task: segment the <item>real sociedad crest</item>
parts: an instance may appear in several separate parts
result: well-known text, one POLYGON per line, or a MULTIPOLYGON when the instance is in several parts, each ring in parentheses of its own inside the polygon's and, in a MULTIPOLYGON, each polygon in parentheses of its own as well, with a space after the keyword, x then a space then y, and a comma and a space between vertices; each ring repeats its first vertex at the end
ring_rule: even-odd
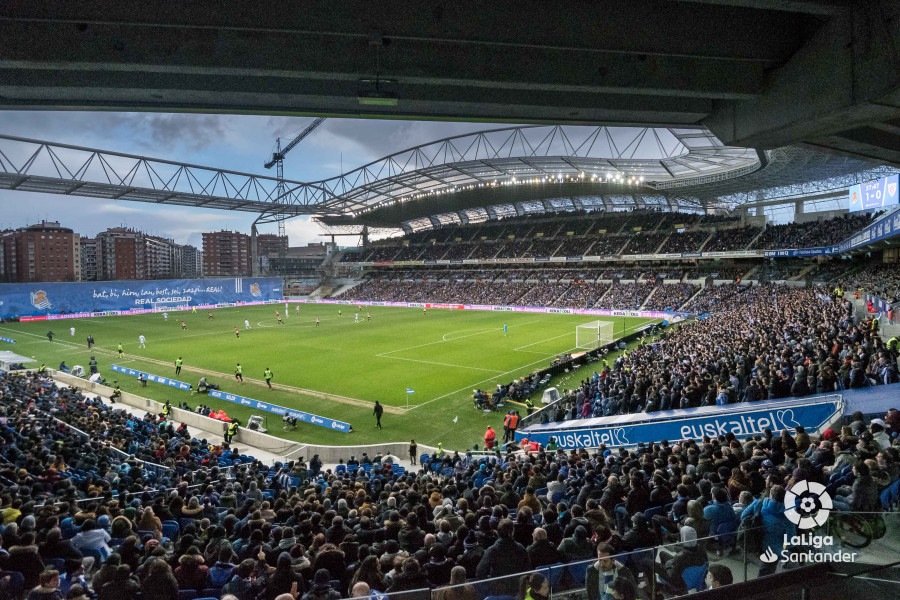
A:
POLYGON ((255 283, 251 284, 251 295, 255 297, 261 297, 262 295, 259 284, 258 283, 255 283))
POLYGON ((30 293, 31 304, 36 308, 43 310, 50 309, 52 305, 51 304, 48 299, 45 291, 39 290, 30 293))

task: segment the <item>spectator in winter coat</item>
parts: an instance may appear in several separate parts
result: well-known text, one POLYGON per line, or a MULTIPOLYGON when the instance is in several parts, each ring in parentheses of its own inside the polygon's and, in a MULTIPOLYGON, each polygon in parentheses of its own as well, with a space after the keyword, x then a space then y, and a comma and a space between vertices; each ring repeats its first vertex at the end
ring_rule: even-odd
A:
POLYGON ((402 565, 401 572, 394 577, 392 585, 388 588, 387 593, 389 597, 395 594, 399 597, 408 600, 426 600, 430 599, 431 589, 428 579, 415 558, 408 558, 403 561, 402 565), (407 592, 414 590, 421 590, 421 596, 416 594, 402 594, 399 592, 407 592))
POLYGON ((328 571, 324 569, 318 569, 315 574, 312 589, 302 596, 302 600, 340 600, 341 594, 330 586, 330 577, 328 571))
POLYGON ((27 600, 61 600, 62 596, 59 589, 60 583, 60 575, 58 571, 52 570, 41 572, 39 579, 39 585, 31 590, 27 596, 27 600))
POLYGON ((142 600, 178 600, 178 583, 170 567, 164 560, 156 558, 151 560, 148 566, 141 585, 142 600))
POLYGON ((650 528, 646 517, 641 513, 636 513, 632 518, 632 528, 627 532, 623 538, 623 544, 625 548, 630 551, 640 548, 649 548, 660 544, 654 531, 650 528))
POLYGON ((656 571, 665 581, 664 587, 674 593, 680 595, 688 592, 682 575, 687 567, 700 566, 707 562, 707 555, 697 542, 697 533, 692 527, 684 526, 680 529, 681 541, 679 550, 674 554, 664 549, 660 550, 660 562, 655 564, 656 571))
POLYGON ((871 475, 869 467, 863 461, 859 461, 852 467, 855 477, 850 496, 838 495, 833 501, 834 509, 842 511, 867 512, 880 512, 880 499, 878 489, 871 475))
MULTIPOLYGON (((738 528, 739 520, 733 509, 731 504, 728 499, 728 495, 725 489, 721 487, 716 487, 713 491, 713 495, 714 501, 708 505, 703 510, 703 516, 708 522, 708 526, 710 535, 715 535, 723 533, 723 531, 736 532, 738 528)), ((733 541, 734 535, 716 539, 721 544, 729 544, 733 541)))
POLYGON ((113 552, 107 543, 111 540, 111 535, 102 529, 98 529, 95 519, 87 519, 84 523, 81 530, 72 540, 72 545, 79 550, 88 549, 98 550, 105 559, 113 552))
POLYGON ((513 539, 514 524, 508 519, 503 519, 498 525, 498 539, 485 553, 476 570, 476 578, 503 578, 492 583, 491 589, 492 595, 515 595, 517 586, 515 578, 503 577, 531 569, 530 562, 526 549, 513 539))
POLYGON ((563 562, 562 556, 553 544, 548 541, 546 531, 541 528, 536 528, 533 532, 533 542, 527 549, 530 562, 532 568, 537 569, 543 566, 563 562))
POLYGON ((587 531, 584 526, 578 525, 575 529, 572 537, 564 538, 557 549, 563 558, 565 562, 574 562, 589 559, 593 554, 593 548, 587 536, 587 531))
POLYGON ((135 595, 139 593, 141 588, 138 582, 131 574, 131 570, 128 565, 122 564, 116 570, 112 581, 103 585, 99 592, 98 600, 133 600, 135 595))
MULTIPOLYGON (((769 497, 757 500, 746 509, 740 518, 742 522, 750 518, 757 508, 757 504, 762 503, 760 508, 764 529, 763 552, 770 552, 778 556, 783 548, 785 534, 789 537, 796 535, 796 526, 784 516, 786 509, 784 503, 785 487, 776 485, 771 488, 769 497)), ((778 563, 762 563, 759 572, 759 577, 774 573, 778 563)))
POLYGON ((611 589, 617 579, 626 579, 634 584, 634 577, 629 569, 613 558, 615 551, 613 547, 606 543, 600 543, 597 548, 598 561, 588 567, 586 575, 586 588, 588 600, 615 600, 611 589))
POLYGON ((209 569, 204 563, 203 557, 194 545, 188 549, 186 554, 182 555, 179 559, 179 565, 175 570, 174 574, 179 586, 179 590, 201 590, 207 586, 209 569))

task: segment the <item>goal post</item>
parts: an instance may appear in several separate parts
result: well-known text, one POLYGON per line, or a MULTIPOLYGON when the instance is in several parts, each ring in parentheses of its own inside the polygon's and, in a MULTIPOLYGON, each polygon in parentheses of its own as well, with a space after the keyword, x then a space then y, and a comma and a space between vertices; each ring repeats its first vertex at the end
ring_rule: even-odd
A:
POLYGON ((614 323, 610 321, 602 321, 599 320, 576 326, 576 347, 580 349, 591 350, 598 348, 614 341, 614 323))

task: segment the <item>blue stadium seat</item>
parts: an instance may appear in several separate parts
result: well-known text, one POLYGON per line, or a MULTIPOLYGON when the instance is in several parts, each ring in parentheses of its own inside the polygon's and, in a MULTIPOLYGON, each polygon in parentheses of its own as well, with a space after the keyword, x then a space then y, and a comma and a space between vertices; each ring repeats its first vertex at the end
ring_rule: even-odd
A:
POLYGON ((178 590, 178 600, 196 600, 197 596, 197 590, 178 590))
POLYGON ((336 465, 335 472, 338 474, 347 472, 347 466, 343 464, 336 465))
POLYGON ((697 591, 701 591, 705 589, 705 579, 708 571, 709 563, 707 562, 700 566, 686 568, 683 573, 682 577, 689 593, 695 590, 697 591))
POLYGON ((162 521, 162 532, 165 537, 169 539, 174 541, 178 538, 180 531, 180 527, 178 522, 172 520, 162 521))
POLYGON ((90 557, 94 558, 95 563, 95 567, 101 564, 104 560, 104 556, 99 550, 91 548, 82 548, 81 550, 82 554, 86 557, 90 557))
POLYGON ((900 479, 881 492, 880 497, 882 507, 884 511, 890 511, 894 505, 900 502, 900 479))
POLYGON ((10 598, 20 598, 24 596, 24 576, 22 573, 15 571, 0 571, 0 578, 10 577, 10 581, 8 590, 10 598))
POLYGON ((62 574, 66 573, 66 563, 65 559, 61 558, 47 558, 47 563, 62 574))
POLYGON ((587 568, 595 561, 581 561, 583 562, 572 563, 568 565, 568 570, 575 584, 580 587, 585 584, 587 568))
POLYGON ((567 565, 563 563, 556 563, 548 567, 549 571, 548 579, 549 579, 551 589, 558 586, 563 576, 567 569, 567 565))

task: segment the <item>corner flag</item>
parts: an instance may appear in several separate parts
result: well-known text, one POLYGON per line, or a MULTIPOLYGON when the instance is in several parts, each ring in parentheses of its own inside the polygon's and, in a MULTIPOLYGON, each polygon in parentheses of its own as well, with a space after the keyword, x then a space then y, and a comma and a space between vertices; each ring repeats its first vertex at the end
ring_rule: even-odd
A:
POLYGON ((411 394, 415 393, 413 389, 411 388, 407 388, 406 391, 407 394, 411 394))

